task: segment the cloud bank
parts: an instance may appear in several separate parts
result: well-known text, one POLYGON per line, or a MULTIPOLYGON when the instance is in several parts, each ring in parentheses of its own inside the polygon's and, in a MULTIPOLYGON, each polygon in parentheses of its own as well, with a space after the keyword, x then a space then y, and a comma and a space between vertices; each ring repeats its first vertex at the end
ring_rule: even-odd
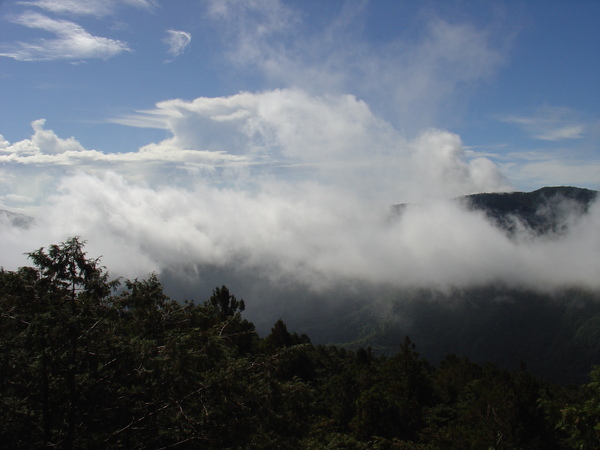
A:
POLYGON ((296 88, 191 100, 172 100, 158 103, 155 109, 116 119, 123 124, 168 129, 172 137, 128 153, 107 153, 85 149, 75 138, 63 139, 36 120, 32 138, 11 144, 2 139, 0 186, 20 186, 2 199, 5 208, 16 202, 36 216, 36 223, 27 230, 2 224, 0 243, 4 250, 0 263, 9 269, 25 262, 21 253, 78 235, 89 240, 89 252, 104 255, 103 261, 116 275, 143 276, 151 271, 178 273, 182 277, 213 286, 226 281, 216 278, 264 280, 271 285, 301 284, 305 290, 319 292, 341 285, 374 284, 402 287, 469 285, 499 281, 543 290, 577 283, 600 289, 597 274, 600 269, 598 226, 600 214, 598 204, 562 238, 534 238, 526 232, 514 241, 477 214, 445 199, 467 193, 510 189, 495 165, 487 158, 465 150, 458 135, 430 128, 410 140, 353 96, 314 96, 296 88), (406 201, 419 202, 397 219, 390 218, 390 205, 406 201))
MULTIPOLYGON (((400 201, 413 201, 507 188, 507 184, 491 160, 473 153, 467 155, 458 136, 444 130, 428 129, 409 140, 390 124, 374 114, 365 103, 350 95, 334 96, 315 96, 297 89, 285 89, 256 93, 242 93, 227 97, 199 98, 191 101, 171 100, 158 103, 154 109, 115 119, 116 123, 131 126, 167 129, 173 137, 143 147, 134 152, 110 153, 86 149, 74 138, 62 139, 44 128, 44 119, 33 122, 34 133, 31 138, 12 144, 5 141, 0 148, 0 160, 24 182, 14 185, 30 188, 41 171, 49 169, 66 177, 78 169, 99 175, 108 169, 131 181, 142 181, 153 187, 174 184, 190 188, 200 181, 223 186, 244 186, 247 190, 261 189, 267 179, 293 184, 311 182, 359 199, 364 199, 384 207, 400 201)), ((47 191, 42 188, 33 198, 38 204, 47 191)))

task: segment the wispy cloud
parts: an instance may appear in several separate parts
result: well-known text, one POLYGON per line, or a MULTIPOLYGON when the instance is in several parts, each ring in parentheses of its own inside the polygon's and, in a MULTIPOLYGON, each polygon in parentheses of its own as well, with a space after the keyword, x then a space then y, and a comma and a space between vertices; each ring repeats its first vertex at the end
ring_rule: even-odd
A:
POLYGON ((154 8, 157 3, 153 0, 35 0, 31 1, 20 1, 19 4, 37 7, 53 13, 72 15, 90 15, 98 17, 102 17, 114 13, 119 6, 124 5, 149 10, 154 8))
POLYGON ((584 158, 585 154, 566 148, 562 148, 552 151, 546 148, 517 152, 506 153, 501 157, 495 158, 502 173, 516 184, 521 186, 525 189, 536 189, 542 186, 564 185, 577 186, 588 186, 594 189, 600 188, 600 161, 596 158, 584 158))
POLYGON ((125 42, 92 35, 81 26, 71 21, 54 19, 42 14, 28 11, 12 19, 13 22, 26 27, 44 30, 55 35, 55 39, 39 39, 27 42, 15 42, 2 45, 0 56, 8 57, 21 61, 44 61, 64 59, 75 60, 94 58, 106 59, 124 52, 132 51, 125 42))
POLYGON ((352 8, 345 6, 339 18, 321 29, 312 29, 294 10, 292 4, 271 0, 266 2, 253 1, 245 2, 213 1, 209 13, 227 43, 226 56, 229 62, 246 70, 255 70, 276 84, 298 87, 314 93, 340 93, 351 92, 364 99, 378 112, 382 112, 397 125, 410 132, 416 132, 424 127, 438 125, 438 119, 456 101, 466 96, 465 86, 471 87, 495 74, 506 61, 506 45, 489 29, 459 22, 450 22, 440 17, 423 14, 414 20, 422 22, 424 32, 417 39, 410 41, 398 39, 369 44, 361 35, 363 16, 360 6, 352 8))
POLYGON ((167 52, 174 58, 182 54, 187 46, 191 41, 191 35, 189 32, 173 30, 167 30, 167 36, 162 40, 168 47, 167 52))
POLYGON ((579 121, 575 112, 569 108, 544 106, 538 109, 533 115, 527 116, 523 116, 513 115, 502 118, 504 122, 515 124, 528 134, 535 139, 547 141, 558 141, 568 139, 579 139, 584 137, 587 125, 580 120, 579 121))

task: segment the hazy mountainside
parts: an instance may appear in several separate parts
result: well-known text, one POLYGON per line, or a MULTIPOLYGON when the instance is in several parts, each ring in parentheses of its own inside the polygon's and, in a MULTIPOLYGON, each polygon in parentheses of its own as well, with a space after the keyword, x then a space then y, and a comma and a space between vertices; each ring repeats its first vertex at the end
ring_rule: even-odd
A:
POLYGON ((598 192, 594 190, 562 186, 560 187, 545 187, 532 192, 492 193, 485 193, 469 195, 458 199, 471 209, 484 211, 488 217, 498 226, 506 229, 511 233, 515 232, 519 223, 528 227, 538 234, 543 234, 551 232, 565 232, 569 224, 576 220, 582 215, 588 212, 589 206, 596 200, 598 192))
POLYGON ((7 224, 14 227, 23 228, 27 229, 31 226, 34 221, 34 218, 23 214, 11 212, 11 211, 0 209, 0 226, 7 224))
MULTIPOLYGON (((386 292, 373 292, 374 300, 359 304, 350 304, 336 311, 335 320, 307 325, 295 324, 318 342, 330 342, 354 348, 371 346, 375 352, 393 354, 404 335, 409 335, 417 342, 423 355, 434 362, 441 361, 445 355, 453 353, 462 355, 480 363, 489 361, 505 367, 516 368, 522 360, 533 374, 562 383, 575 383, 584 381, 591 365, 600 363, 600 292, 573 287, 550 293, 500 284, 439 290, 431 289, 390 289, 386 292)), ((486 193, 461 197, 456 200, 472 210, 483 211, 494 225, 503 229, 512 237, 523 231, 533 236, 554 235, 558 240, 586 214, 598 195, 597 191, 572 187, 547 187, 532 192, 486 193)), ((411 205, 395 205, 393 211, 400 217, 411 205)))
MULTIPOLYGON (((507 230, 511 235, 524 227, 528 228, 538 235, 550 233, 558 233, 565 232, 571 224, 577 221, 580 217, 588 212, 590 205, 598 198, 598 191, 588 189, 566 186, 546 187, 530 192, 514 192, 482 193, 463 196, 454 199, 470 210, 484 212, 494 225, 507 230)), ((392 206, 392 212, 393 216, 399 216, 408 208, 415 206, 410 204, 397 204, 392 206)))
POLYGON ((600 293, 581 289, 570 289, 550 294, 499 286, 456 289, 446 293, 427 289, 394 292, 388 299, 375 303, 367 303, 327 324, 303 328, 314 342, 331 342, 352 349, 371 347, 375 353, 392 355, 405 335, 409 335, 418 344, 421 354, 436 365, 448 354, 458 354, 478 363, 491 362, 505 368, 516 369, 523 361, 531 373, 549 380, 566 384, 584 382, 592 365, 600 363, 600 293))

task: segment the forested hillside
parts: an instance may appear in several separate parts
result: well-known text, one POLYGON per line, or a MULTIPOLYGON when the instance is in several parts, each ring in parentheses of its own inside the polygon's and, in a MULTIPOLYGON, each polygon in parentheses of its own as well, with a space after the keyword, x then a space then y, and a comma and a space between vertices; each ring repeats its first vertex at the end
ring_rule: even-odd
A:
MULTIPOLYGON (((582 215, 587 214, 591 205, 598 199, 598 191, 594 190, 569 186, 557 186, 555 187, 544 187, 531 192, 504 192, 482 193, 461 196, 454 200, 471 210, 482 211, 495 226, 506 230, 509 235, 513 236, 520 231, 530 231, 538 235, 558 234, 566 232, 568 227, 580 219, 582 215)), ((408 208, 415 205, 403 204, 392 205, 391 211, 393 216, 399 216, 408 208)))
POLYGON ((600 366, 590 367, 591 377, 584 385, 567 388, 531 376, 524 367, 507 371, 491 364, 478 365, 459 355, 448 355, 434 366, 419 355, 417 346, 407 336, 398 340, 395 353, 385 357, 363 347, 353 350, 312 344, 308 336, 291 333, 283 321, 277 321, 268 335, 259 338, 252 323, 242 317, 246 305, 222 285, 206 301, 181 303, 167 297, 157 276, 141 280, 112 281, 99 260, 87 257, 82 240, 75 239, 30 253, 33 266, 0 273, 0 440, 6 448, 244 448, 447 449, 484 448, 509 449, 594 449, 600 441, 600 366))
MULTIPOLYGON (((563 384, 585 382, 590 365, 600 363, 600 292, 596 289, 574 284, 550 288, 541 283, 534 288, 506 281, 452 286, 412 289, 399 287, 378 294, 378 302, 366 302, 349 311, 339 311, 340 318, 335 327, 326 324, 316 324, 308 328, 314 340, 346 344, 353 348, 371 346, 381 352, 392 354, 397 340, 408 333, 418 343, 421 353, 434 363, 441 361, 447 353, 458 353, 480 363, 491 361, 503 367, 517 367, 520 361, 525 361, 529 370, 536 375, 563 384)), ((483 193, 460 197, 454 200, 471 211, 483 213, 492 225, 508 235, 516 246, 533 242, 557 243, 565 240, 576 225, 585 219, 598 196, 598 191, 566 186, 542 188, 532 192, 483 193)), ((404 213, 418 205, 396 205, 391 212, 401 220, 404 213)), ((495 254, 489 254, 489 259, 500 258, 495 254)))
POLYGON ((546 187, 530 192, 490 193, 473 194, 459 198, 461 202, 471 209, 484 211, 495 225, 504 228, 511 234, 515 234, 520 227, 526 227, 539 235, 563 232, 584 214, 588 212, 590 205, 597 199, 598 191, 568 186, 559 186, 557 187, 546 187))
POLYGON ((293 327, 310 335, 314 342, 331 343, 353 349, 371 346, 376 353, 391 355, 396 352, 398 341, 408 334, 418 343, 421 354, 436 365, 450 353, 456 353, 480 364, 491 362, 505 368, 517 368, 521 362, 525 362, 529 371, 536 376, 562 384, 581 383, 588 379, 589 366, 600 363, 600 292, 583 288, 567 288, 548 293, 501 285, 488 286, 456 288, 443 291, 432 289, 397 290, 361 304, 339 307, 325 319, 318 317, 309 325, 306 319, 293 327))

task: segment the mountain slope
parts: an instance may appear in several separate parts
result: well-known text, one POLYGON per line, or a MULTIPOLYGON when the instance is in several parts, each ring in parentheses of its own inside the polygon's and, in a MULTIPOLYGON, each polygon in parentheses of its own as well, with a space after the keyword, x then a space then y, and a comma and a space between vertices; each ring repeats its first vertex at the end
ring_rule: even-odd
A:
MULTIPOLYGON (((414 289, 402 288, 392 289, 375 301, 367 302, 321 327, 315 326, 307 331, 314 340, 322 340, 353 348, 371 346, 375 352, 392 354, 406 335, 410 335, 424 356, 434 362, 439 362, 449 353, 464 355, 479 363, 489 361, 504 367, 516 368, 522 360, 535 375, 563 383, 577 383, 585 381, 591 365, 600 363, 600 292, 575 286, 549 291, 530 289, 499 283, 495 284, 447 288, 443 291, 432 288, 414 289)), ((598 196, 597 191, 572 187, 547 187, 532 192, 488 193, 465 196, 455 199, 468 209, 485 213, 492 224, 504 230, 510 238, 523 231, 538 236, 553 235, 560 240, 571 227, 585 216, 598 196)), ((393 210, 399 217, 414 205, 394 205, 393 210)))
POLYGON ((34 218, 23 214, 11 212, 11 211, 0 209, 0 227, 6 224, 10 226, 27 229, 33 224, 34 218))
POLYGON ((598 192, 593 190, 563 186, 559 187, 545 187, 532 192, 490 193, 484 193, 465 196, 457 199, 472 210, 481 210, 498 226, 505 229, 511 234, 517 230, 519 225, 523 225, 538 234, 557 233, 565 232, 572 223, 588 212, 589 207, 597 198, 598 192))

